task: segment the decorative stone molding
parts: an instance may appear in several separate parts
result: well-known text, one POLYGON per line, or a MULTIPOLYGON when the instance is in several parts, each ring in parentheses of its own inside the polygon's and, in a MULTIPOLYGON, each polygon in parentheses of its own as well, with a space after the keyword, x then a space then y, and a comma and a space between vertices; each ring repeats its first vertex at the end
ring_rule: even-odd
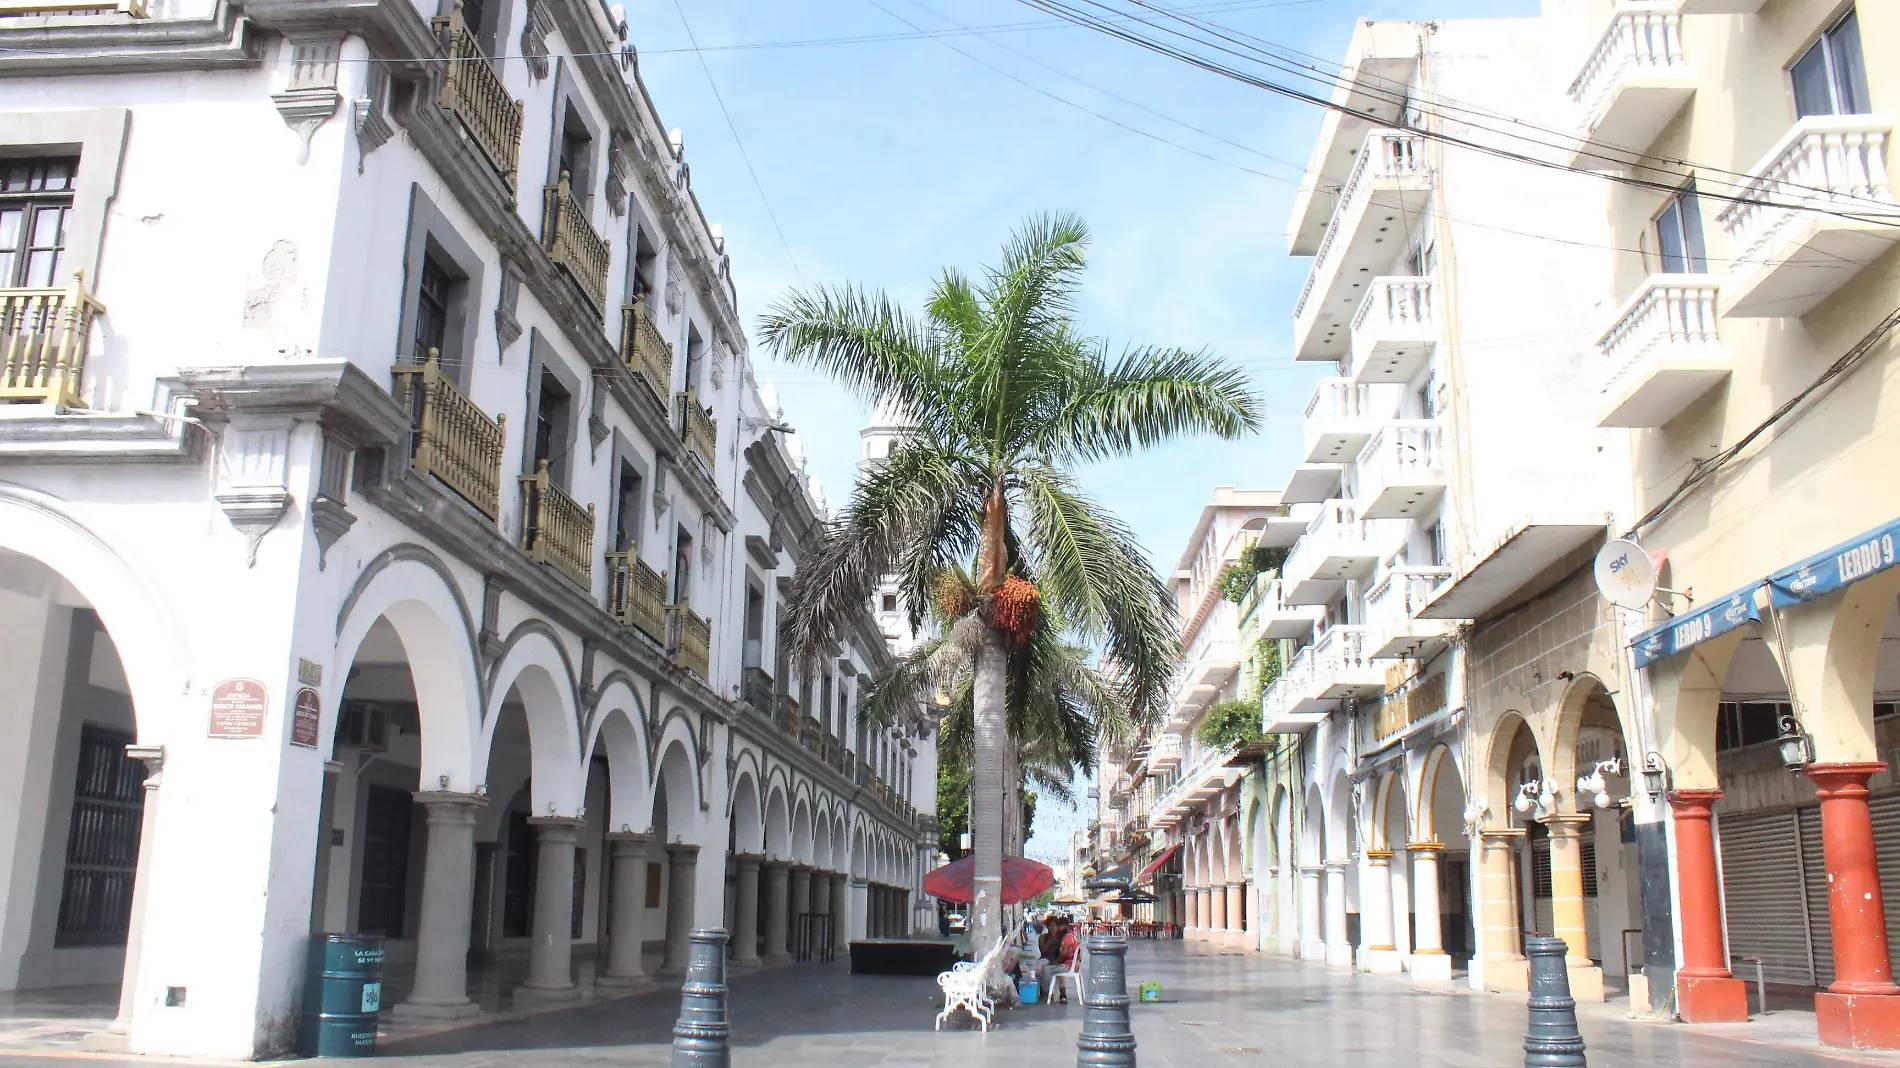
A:
POLYGON ((666 487, 669 464, 656 464, 653 481, 652 505, 656 530, 663 529, 666 515, 671 503, 666 487))
POLYGON ((319 571, 327 566, 327 550, 353 527, 357 517, 347 509, 348 490, 353 456, 352 445, 338 436, 326 434, 324 438, 318 492, 309 504, 313 530, 319 549, 319 571))
POLYGON ((286 123, 300 137, 299 164, 308 163, 311 139, 318 128, 335 113, 341 101, 341 94, 333 88, 306 91, 273 93, 271 99, 286 123))
POLYGON ((683 309, 684 287, 684 274, 677 247, 669 246, 667 252, 665 305, 671 315, 680 315, 683 309))
POLYGON ((389 80, 387 72, 372 57, 367 74, 367 95, 352 102, 352 113, 359 153, 358 170, 361 175, 364 170, 367 156, 389 140, 394 132, 386 111, 389 80))
POLYGON ((626 179, 632 167, 634 138, 616 126, 611 132, 607 162, 608 168, 605 185, 605 194, 611 211, 617 217, 625 216, 628 193, 626 179))
POLYGON ((288 456, 293 421, 283 416, 237 416, 223 434, 215 498, 233 525, 248 539, 247 567, 253 566, 262 539, 286 513, 292 498, 287 484, 288 456))
POLYGON ((273 103, 288 126, 299 135, 301 144, 298 160, 300 165, 308 162, 311 140, 316 130, 336 112, 343 96, 337 89, 337 73, 342 41, 341 37, 291 39, 284 45, 289 68, 285 91, 272 94, 273 103))
POLYGON ((553 28, 552 22, 543 0, 528 0, 526 13, 519 42, 523 57, 536 81, 547 78, 550 70, 549 53, 546 42, 553 28))
POLYGON ((597 461, 599 448, 611 433, 604 411, 605 393, 596 380, 590 390, 590 409, 588 422, 590 441, 590 459, 597 461))
POLYGON ((504 353, 521 335, 523 331, 516 317, 523 270, 513 259, 504 256, 501 260, 501 277, 498 301, 494 317, 500 352, 504 353))

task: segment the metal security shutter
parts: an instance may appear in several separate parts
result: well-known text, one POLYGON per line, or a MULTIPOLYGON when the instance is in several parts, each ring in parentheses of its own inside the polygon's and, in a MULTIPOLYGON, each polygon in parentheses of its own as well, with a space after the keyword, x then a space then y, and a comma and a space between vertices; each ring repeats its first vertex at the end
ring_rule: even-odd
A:
MULTIPOLYGON (((1753 966, 1742 963, 1744 957, 1762 957, 1765 978, 1769 982, 1803 986, 1814 986, 1819 947, 1810 953, 1809 896, 1804 894, 1803 861, 1804 821, 1790 810, 1767 813, 1746 813, 1722 816, 1719 825, 1722 874, 1731 965, 1738 975, 1753 977, 1753 966)), ((1825 887, 1823 874, 1822 924, 1825 928, 1825 887)))
POLYGON ((1870 806, 1877 857, 1877 864, 1882 886, 1890 953, 1900 946, 1900 792, 1892 792, 1870 798, 1870 806))
POLYGON ((1819 806, 1810 806, 1798 810, 1800 825, 1800 858, 1803 868, 1804 900, 1807 913, 1806 922, 1814 965, 1811 986, 1824 987, 1832 983, 1835 976, 1828 905, 1826 872, 1819 806))

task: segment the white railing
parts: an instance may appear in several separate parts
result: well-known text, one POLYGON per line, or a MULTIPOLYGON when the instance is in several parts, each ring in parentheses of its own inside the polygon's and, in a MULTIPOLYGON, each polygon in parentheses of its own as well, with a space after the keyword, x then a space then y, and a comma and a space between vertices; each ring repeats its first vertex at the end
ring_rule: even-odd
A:
POLYGON ((1284 672, 1263 690, 1261 700, 1262 728, 1280 721, 1288 714, 1293 700, 1289 688, 1288 674, 1284 672))
POLYGON ((1590 127, 1620 81, 1628 77, 1688 74, 1682 43, 1682 16, 1676 13, 1674 0, 1663 3, 1627 4, 1614 13, 1608 26, 1568 90, 1570 98, 1582 109, 1584 127, 1590 127))
POLYGON ((1443 567, 1402 567, 1390 569, 1367 593, 1366 608, 1370 626, 1382 628, 1415 618, 1441 584, 1451 575, 1451 569, 1443 567))
POLYGON ((1416 477, 1430 471, 1441 471, 1444 467, 1444 426, 1439 420, 1391 420, 1382 425, 1357 457, 1361 485, 1417 485, 1416 477))
POLYGON ((1280 686, 1280 698, 1284 711, 1291 712, 1299 702, 1313 695, 1314 671, 1313 645, 1300 648, 1275 685, 1280 686))
POLYGON ((1428 174, 1424 138, 1418 134, 1381 128, 1368 135, 1351 173, 1342 189, 1294 309, 1294 316, 1297 320, 1303 312, 1319 277, 1327 267, 1343 220, 1350 212, 1358 198, 1369 193, 1373 179, 1428 174))
POLYGON ((1812 116, 1799 120, 1753 170, 1738 199, 1720 211, 1716 220, 1728 236, 1733 257, 1739 261, 1771 259, 1768 250, 1784 227, 1816 217, 1805 209, 1817 208, 1846 213, 1871 212, 1895 221, 1895 204, 1890 191, 1885 154, 1893 123, 1888 118, 1863 115, 1812 116))
POLYGON ((1316 569, 1318 560, 1327 556, 1340 544, 1347 541, 1364 542, 1367 536, 1366 521, 1359 518, 1356 503, 1345 500, 1332 500, 1322 505, 1290 553, 1282 572, 1287 576, 1310 576, 1316 569))
POLYGON ((1721 353, 1718 337, 1718 284, 1708 275, 1661 275, 1650 276, 1626 303, 1614 323, 1595 344, 1611 369, 1604 388, 1610 389, 1647 358, 1664 352, 1678 356, 1715 356, 1721 353))
POLYGON ((1326 629, 1312 647, 1314 678, 1322 682, 1349 675, 1362 675, 1373 667, 1369 653, 1373 647, 1369 640, 1369 628, 1361 625, 1336 625, 1326 629))
POLYGON ((1161 795, 1152 811, 1152 819, 1159 819, 1171 815, 1186 804, 1191 796, 1207 786, 1214 776, 1221 774, 1235 751, 1233 746, 1204 750, 1195 761, 1170 788, 1161 795))
POLYGON ((1355 336, 1363 329, 1389 330, 1400 333, 1415 333, 1431 327, 1435 322, 1433 283, 1430 277, 1391 276, 1372 279, 1368 292, 1355 314, 1351 328, 1355 336))
POLYGON ((1305 408, 1304 415, 1310 429, 1315 420, 1331 422, 1378 418, 1389 413, 1390 404, 1381 409, 1376 402, 1383 399, 1375 394, 1372 386, 1357 384, 1343 378, 1326 378, 1318 383, 1305 408))

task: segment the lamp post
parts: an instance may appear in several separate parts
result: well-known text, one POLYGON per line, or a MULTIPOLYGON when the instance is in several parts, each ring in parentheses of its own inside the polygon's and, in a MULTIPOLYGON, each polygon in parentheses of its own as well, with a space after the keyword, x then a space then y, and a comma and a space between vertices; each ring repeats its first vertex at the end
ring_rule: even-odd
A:
POLYGON ((1779 717, 1779 735, 1776 742, 1784 765, 1791 773, 1801 774, 1814 760, 1814 747, 1811 735, 1803 731, 1797 718, 1792 714, 1784 714, 1779 717))

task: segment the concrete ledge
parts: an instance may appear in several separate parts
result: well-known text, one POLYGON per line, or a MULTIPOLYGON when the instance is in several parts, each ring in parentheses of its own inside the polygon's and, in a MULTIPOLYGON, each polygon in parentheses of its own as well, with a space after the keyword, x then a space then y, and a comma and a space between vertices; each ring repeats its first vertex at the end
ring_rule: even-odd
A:
POLYGON ((1437 985, 1452 983, 1452 958, 1444 952, 1423 952, 1415 951, 1411 956, 1409 962, 1411 976, 1416 983, 1437 985))
POLYGON ((1816 995, 1816 1015, 1820 1041, 1825 1046, 1861 1050, 1900 1050, 1900 995, 1839 994, 1824 992, 1816 995))
POLYGON ((1677 975, 1677 1014, 1684 1021, 1690 1023, 1746 1023, 1749 1015, 1746 985, 1741 980, 1731 977, 1703 977, 1677 975))
POLYGON ((391 1011, 396 1016, 400 1018, 435 1020, 454 1020, 471 1018, 480 1014, 480 1006, 470 1000, 455 1004, 431 1004, 406 1001, 395 1006, 391 1011))

